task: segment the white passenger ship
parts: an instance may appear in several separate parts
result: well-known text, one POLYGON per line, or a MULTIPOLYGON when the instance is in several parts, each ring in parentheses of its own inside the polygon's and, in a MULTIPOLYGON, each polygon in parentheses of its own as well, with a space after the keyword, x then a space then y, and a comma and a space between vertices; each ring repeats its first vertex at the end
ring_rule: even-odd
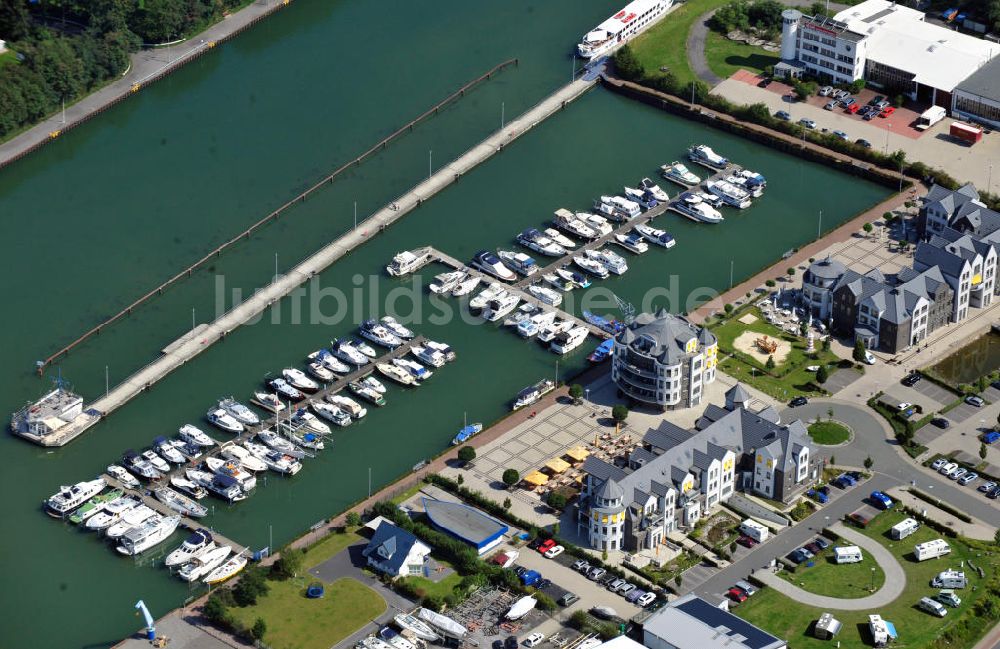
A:
POLYGON ((619 11, 586 34, 577 46, 578 56, 589 60, 609 54, 615 49, 643 31, 663 17, 672 4, 672 0, 634 0, 619 11))

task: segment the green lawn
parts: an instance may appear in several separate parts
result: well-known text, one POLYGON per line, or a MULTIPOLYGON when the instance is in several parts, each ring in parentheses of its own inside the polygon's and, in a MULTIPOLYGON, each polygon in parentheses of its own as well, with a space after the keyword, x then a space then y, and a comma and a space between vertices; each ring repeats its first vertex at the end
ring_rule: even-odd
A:
POLYGON ((760 311, 756 307, 745 312, 755 315, 758 319, 750 324, 744 324, 734 317, 709 327, 718 339, 720 351, 727 357, 720 361, 720 369, 740 381, 751 385, 777 399, 785 401, 799 395, 812 396, 822 394, 808 385, 815 380, 815 373, 805 369, 811 365, 834 365, 840 360, 834 353, 821 351, 818 341, 814 358, 806 353, 806 342, 797 335, 789 334, 764 320, 760 311), (769 374, 762 363, 745 356, 731 357, 735 349, 733 345, 735 339, 748 330, 791 343, 791 350, 786 358, 769 374))
MULTIPOLYGON (((812 560, 815 565, 807 568, 804 563, 793 573, 786 571, 779 573, 783 578, 805 590, 816 594, 846 598, 860 598, 870 594, 873 581, 875 590, 884 584, 885 576, 883 571, 867 552, 863 550, 863 562, 839 565, 835 563, 832 546, 812 560)), ((844 542, 838 545, 849 545, 844 542)))
POLYGON ((234 607, 228 610, 234 619, 247 626, 252 626, 258 617, 263 618, 268 626, 264 641, 274 649, 328 649, 378 616, 386 609, 386 603, 376 592, 354 579, 344 578, 327 585, 324 598, 312 599, 304 597, 308 579, 294 579, 282 582, 269 581, 270 591, 253 606, 244 608, 234 607))
POLYGON ((851 434, 848 428, 838 422, 830 421, 821 421, 823 422, 813 423, 808 426, 808 433, 815 443, 823 445, 834 445, 841 444, 849 440, 851 434))
POLYGON ((694 80, 695 76, 688 62, 686 46, 688 34, 692 26, 701 15, 725 4, 729 0, 690 0, 674 10, 656 25, 632 41, 630 46, 648 73, 655 73, 662 67, 666 67, 681 85, 694 80))
POLYGON ((423 591, 424 596, 438 596, 443 598, 451 594, 462 578, 459 574, 453 572, 439 581, 435 582, 424 577, 417 577, 413 576, 404 578, 405 581, 410 584, 416 589, 423 591))
MULTIPOLYGON (((987 580, 994 575, 999 562, 996 548, 986 543, 975 550, 959 540, 948 539, 953 551, 949 557, 918 563, 913 560, 912 551, 914 544, 941 537, 938 533, 925 526, 901 542, 891 541, 886 531, 906 516, 900 512, 887 512, 878 516, 864 533, 884 544, 899 559, 907 574, 907 584, 901 597, 877 611, 835 611, 835 617, 843 623, 843 629, 837 638, 843 649, 859 649, 870 646, 867 636, 867 614, 875 612, 893 623, 901 635, 895 646, 908 648, 925 647, 970 647, 995 621, 985 616, 963 616, 984 592, 983 581, 966 565, 969 558, 985 569, 987 580), (957 568, 964 559, 966 575, 971 577, 970 587, 959 591, 963 604, 956 609, 950 609, 945 618, 932 617, 914 606, 920 598, 937 592, 929 586, 930 579, 939 572, 948 568, 957 568), (945 631, 957 634, 949 645, 942 639, 936 642, 945 631), (968 636, 960 633, 963 626, 968 629, 968 636)), ((738 615, 787 640, 794 649, 830 649, 831 642, 814 639, 811 635, 812 625, 823 611, 798 604, 771 589, 766 588, 735 610, 738 615)))
POLYGON ((12 50, 8 50, 0 54, 0 68, 8 64, 12 64, 17 62, 16 53, 12 50))
POLYGON ((368 541, 355 532, 348 532, 341 534, 334 533, 329 535, 309 548, 305 554, 303 565, 305 570, 310 569, 322 563, 352 545, 368 541))
POLYGON ((771 66, 779 62, 780 58, 777 53, 770 52, 760 47, 751 46, 744 43, 729 40, 723 35, 713 30, 709 30, 705 46, 705 54, 710 70, 722 79, 728 78, 738 70, 743 69, 763 75, 766 67, 771 66))

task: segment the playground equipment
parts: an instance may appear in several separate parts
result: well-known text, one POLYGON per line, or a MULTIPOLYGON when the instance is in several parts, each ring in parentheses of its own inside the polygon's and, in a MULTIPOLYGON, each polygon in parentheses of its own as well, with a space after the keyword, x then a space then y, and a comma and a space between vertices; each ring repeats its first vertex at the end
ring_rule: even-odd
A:
POLYGON ((768 354, 774 354, 778 348, 778 342, 769 338, 766 334, 764 336, 756 338, 754 341, 755 346, 763 353, 768 354))

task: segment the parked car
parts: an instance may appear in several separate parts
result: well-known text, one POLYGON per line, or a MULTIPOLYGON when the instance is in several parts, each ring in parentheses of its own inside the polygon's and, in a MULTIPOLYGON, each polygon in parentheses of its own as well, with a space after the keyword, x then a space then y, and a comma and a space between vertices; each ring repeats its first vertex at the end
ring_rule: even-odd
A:
POLYGON ((912 372, 904 377, 901 382, 903 386, 911 387, 922 380, 922 375, 917 372, 912 372))
POLYGON ((909 402, 902 402, 896 405, 896 407, 898 411, 905 411, 909 409, 913 404, 909 402))
POLYGON ((787 557, 790 561, 796 564, 800 564, 804 562, 809 558, 806 554, 804 549, 797 549, 788 554, 787 557))
POLYGON ((523 645, 529 648, 534 647, 542 642, 545 638, 544 634, 536 632, 531 634, 524 640, 523 645))
POLYGON ((885 109, 891 107, 891 103, 884 99, 873 105, 880 111, 885 109))
POLYGON ((646 591, 638 588, 634 588, 625 594, 625 600, 631 603, 636 603, 640 597, 646 594, 646 591))
POLYGON ((817 545, 823 550, 829 548, 831 544, 829 541, 822 537, 817 537, 815 541, 816 545, 817 545))
POLYGON ((1000 432, 995 431, 991 431, 986 433, 982 437, 982 442, 986 444, 992 444, 998 440, 1000 440, 1000 432))
POLYGON ((873 148, 873 145, 867 140, 863 138, 859 138, 861 139, 856 140, 856 143, 864 148, 869 149, 873 148))
POLYGON ((938 601, 952 607, 958 607, 961 603, 961 598, 951 589, 943 589, 933 598, 938 601))
POLYGON ((729 589, 727 593, 728 597, 737 603, 741 603, 746 601, 748 597, 745 592, 739 589, 734 587, 729 589))
POLYGON ((990 481, 991 482, 986 482, 978 487, 978 491, 985 493, 989 492, 997 486, 997 483, 990 481))
POLYGON ((586 572, 590 568, 590 564, 584 560, 577 560, 572 564, 572 568, 577 571, 586 572))
POLYGON ((613 591, 617 591, 618 588, 627 583, 624 579, 620 578, 616 578, 611 582, 607 586, 608 590, 613 591))
POLYGON ((808 399, 804 396, 797 396, 790 401, 790 407, 797 407, 809 404, 808 403, 808 399))
POLYGON ((974 395, 970 395, 964 398, 964 402, 968 404, 977 407, 981 407, 985 405, 985 401, 981 397, 974 395))
POLYGON ((791 115, 787 111, 782 110, 775 112, 775 118, 786 121, 790 121, 791 115))
POLYGON ((886 100, 886 96, 878 95, 871 99, 867 104, 871 106, 876 106, 886 100))
POLYGON ((870 495, 870 499, 874 505, 880 509, 887 510, 893 507, 893 502, 885 493, 875 490, 870 495))
POLYGON ((522 566, 516 566, 514 569, 515 574, 520 577, 522 575, 528 570, 526 567, 522 566))
POLYGON ((547 550, 543 555, 547 558, 554 558, 561 554, 565 551, 565 547, 561 545, 556 545, 547 550))
POLYGON ((947 458, 938 458, 931 463, 930 468, 936 471, 940 469, 947 464, 947 458))
POLYGON ((937 417, 932 419, 931 423, 937 427, 942 429, 946 429, 950 428, 950 421, 945 418, 941 417, 937 417))
POLYGON ((839 89, 832 92, 831 96, 837 99, 844 99, 850 96, 850 94, 847 90, 839 89))
POLYGON ((896 109, 892 106, 888 106, 883 108, 879 114, 879 117, 886 118, 893 114, 896 109))
POLYGON ((737 539, 737 543, 749 549, 754 547, 758 543, 749 536, 743 535, 737 539))
POLYGON ((518 639, 515 635, 511 635, 506 638, 504 645, 505 649, 518 649, 520 643, 518 639))
POLYGON ((535 586, 536 590, 541 590, 546 588, 552 585, 552 581, 546 578, 542 578, 541 580, 537 582, 535 586))
POLYGON ((839 104, 839 101, 835 100, 828 102, 824 107, 825 110, 829 110, 831 111, 835 109, 839 104))
POLYGON ((834 92, 834 88, 830 86, 824 86, 818 90, 818 96, 824 96, 822 97, 830 96, 834 92))
MULTIPOLYGON (((841 99, 841 103, 846 107, 844 108, 849 108, 857 105, 857 100, 852 97, 848 96, 841 99)), ((855 111, 858 109, 856 108, 853 110, 855 111)))
POLYGON ((850 103, 845 103, 845 111, 850 114, 854 114, 858 112, 860 106, 857 102, 852 99, 849 100, 850 103))
POLYGON ((766 88, 767 87, 772 83, 773 79, 769 77, 765 77, 758 83, 758 87, 766 88))
POLYGON ((558 601, 559 604, 564 607, 568 607, 580 599, 579 596, 571 592, 566 592, 558 601))
POLYGON ((998 485, 986 492, 986 497, 992 499, 996 499, 1000 494, 1000 485, 998 485))
POLYGON ((952 480, 956 481, 965 475, 969 471, 964 468, 958 468, 946 476, 952 480))
POLYGON ((492 649, 504 649, 504 641, 500 639, 498 639, 493 641, 492 645, 492 649))
POLYGON ((544 541, 536 548, 539 553, 544 554, 554 547, 556 546, 556 541, 550 538, 544 541))
POLYGON ((636 604, 642 607, 647 607, 656 600, 656 594, 652 592, 647 592, 642 595, 636 600, 636 604))
POLYGON ((616 590, 621 596, 626 596, 634 590, 636 589, 636 585, 627 582, 616 590))
POLYGON ((815 555, 822 552, 822 548, 814 542, 811 542, 803 546, 808 550, 815 555))
POLYGON ((947 476, 952 472, 958 469, 958 465, 955 463, 949 462, 944 465, 938 470, 941 475, 947 476))
POLYGON ((843 140, 849 140, 849 136, 844 131, 840 130, 835 130, 831 133, 839 138, 843 140))
POLYGON ((805 118, 803 118, 798 121, 799 124, 808 129, 816 129, 817 125, 815 121, 805 118))
POLYGON ((748 597, 752 597, 757 591, 756 587, 755 587, 747 581, 739 580, 733 586, 742 590, 746 593, 748 597))
POLYGON ((977 473, 973 472, 967 472, 957 481, 960 486, 966 486, 974 481, 979 477, 977 473))
POLYGON ((593 567, 587 574, 588 578, 594 581, 598 580, 606 574, 606 570, 602 568, 597 567, 593 567))
MULTIPOLYGON (((872 365, 876 364, 876 358, 871 352, 866 350, 864 354, 864 360, 865 364, 872 365)), ((846 140, 847 138, 846 134, 841 131, 834 131, 834 134, 842 139, 846 140)))

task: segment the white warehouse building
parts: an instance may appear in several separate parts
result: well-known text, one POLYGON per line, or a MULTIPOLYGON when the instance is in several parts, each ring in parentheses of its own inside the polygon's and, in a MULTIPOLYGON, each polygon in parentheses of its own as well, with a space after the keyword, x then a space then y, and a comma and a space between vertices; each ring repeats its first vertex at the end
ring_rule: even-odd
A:
POLYGON ((850 83, 858 79, 893 93, 901 92, 913 99, 952 109, 952 92, 964 81, 1000 53, 1000 44, 963 34, 925 21, 924 13, 887 0, 868 0, 845 9, 831 18, 806 16, 793 8, 783 12, 782 61, 776 68, 776 73, 797 76, 804 73, 836 83, 850 83))

